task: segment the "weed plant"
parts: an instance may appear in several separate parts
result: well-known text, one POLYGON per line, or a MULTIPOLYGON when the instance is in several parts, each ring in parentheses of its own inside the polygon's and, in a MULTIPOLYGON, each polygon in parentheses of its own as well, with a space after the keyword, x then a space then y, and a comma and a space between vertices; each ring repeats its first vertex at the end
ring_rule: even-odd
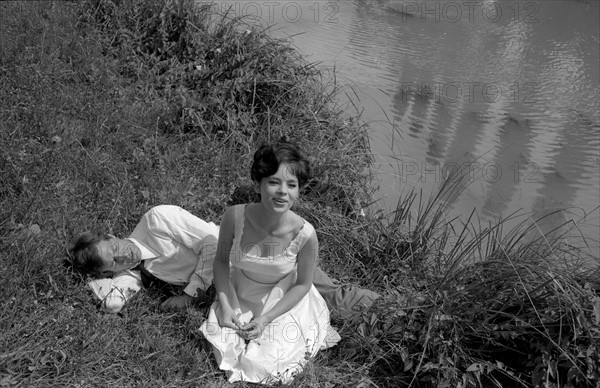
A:
POLYGON ((137 294, 119 315, 104 315, 82 279, 63 264, 71 241, 81 231, 98 228, 126 237, 144 212, 157 204, 176 204, 216 224, 227 205, 254 200, 248 171, 253 150, 262 142, 286 136, 310 152, 315 173, 296 210, 317 227, 321 244, 321 266, 335 278, 378 291, 385 296, 368 310, 332 318, 343 339, 337 347, 320 353, 293 382, 291 387, 501 386, 590 387, 599 385, 600 310, 598 258, 570 235, 576 223, 543 235, 536 234, 536 223, 526 219, 520 228, 504 231, 502 221, 483 228, 474 213, 467 223, 445 218, 447 208, 460 186, 447 183, 433 199, 412 192, 401 199, 394 217, 366 210, 373 197, 369 171, 371 159, 366 128, 357 117, 348 117, 336 100, 337 86, 324 80, 314 65, 305 62, 286 42, 273 39, 263 29, 191 1, 91 0, 80 2, 39 1, 0 2, 0 272, 0 386, 81 386, 229 387, 197 329, 204 318, 201 309, 168 315, 157 308, 163 296, 153 289, 137 294))

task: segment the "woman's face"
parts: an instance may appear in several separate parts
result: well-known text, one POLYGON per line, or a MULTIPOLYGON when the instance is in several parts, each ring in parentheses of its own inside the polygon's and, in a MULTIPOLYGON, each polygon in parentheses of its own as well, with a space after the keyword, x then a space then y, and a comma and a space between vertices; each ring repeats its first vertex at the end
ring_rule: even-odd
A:
POLYGON ((297 199, 299 195, 299 182, 297 178, 292 172, 288 164, 281 164, 275 174, 271 176, 262 178, 261 183, 255 183, 255 191, 261 195, 261 203, 268 208, 276 212, 284 212, 291 209, 294 203, 297 199))

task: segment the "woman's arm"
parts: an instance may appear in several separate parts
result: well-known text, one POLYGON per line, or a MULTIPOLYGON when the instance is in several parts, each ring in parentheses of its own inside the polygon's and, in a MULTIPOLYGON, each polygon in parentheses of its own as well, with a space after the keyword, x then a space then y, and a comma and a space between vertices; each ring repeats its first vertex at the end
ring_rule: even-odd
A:
POLYGON ((219 326, 237 329, 242 326, 238 318, 235 314, 230 304, 230 299, 233 295, 234 290, 232 289, 229 277, 230 266, 229 261, 230 252, 232 247, 235 224, 234 207, 230 207, 225 212, 222 219, 213 266, 214 276, 213 280, 217 295, 218 307, 216 313, 219 326))
POLYGON ((248 339, 258 338, 265 326, 281 315, 287 312, 298 303, 309 291, 312 285, 315 271, 317 264, 319 247, 316 232, 313 232, 298 254, 297 259, 297 278, 296 282, 283 296, 275 305, 274 307, 264 314, 254 319, 243 328, 247 335, 248 339))

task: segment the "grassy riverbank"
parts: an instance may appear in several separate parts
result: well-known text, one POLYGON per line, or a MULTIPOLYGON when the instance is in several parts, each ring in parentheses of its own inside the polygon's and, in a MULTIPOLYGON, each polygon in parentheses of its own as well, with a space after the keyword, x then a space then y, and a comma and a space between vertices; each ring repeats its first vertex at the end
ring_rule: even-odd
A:
MULTIPOLYGON (((63 265, 70 241, 80 231, 100 227, 125 237, 145 211, 156 204, 177 204, 216 224, 227 205, 253 200, 248 171, 251 154, 259 142, 285 135, 301 144, 312 156, 315 174, 297 210, 318 229, 324 269, 334 277, 381 292, 385 296, 368 311, 349 317, 334 316, 333 322, 344 340, 335 348, 320 353, 291 386, 303 387, 492 386, 598 386, 600 379, 600 272, 583 268, 579 263, 599 260, 562 231, 527 241, 536 224, 524 223, 523 228, 503 232, 501 223, 485 228, 473 221, 463 228, 444 218, 444 200, 419 201, 419 196, 406 196, 392 221, 383 214, 360 215, 359 207, 372 201, 368 170, 371 160, 366 129, 357 118, 348 118, 336 103, 336 85, 329 84, 287 44, 274 40, 260 31, 184 1, 92 1, 82 2, 0 2, 0 317, 0 386, 229 387, 197 330, 204 317, 198 309, 169 315, 158 310, 161 296, 152 290, 138 294, 120 315, 104 315, 84 282, 63 265)), ((445 200, 459 184, 441 189, 445 200)))

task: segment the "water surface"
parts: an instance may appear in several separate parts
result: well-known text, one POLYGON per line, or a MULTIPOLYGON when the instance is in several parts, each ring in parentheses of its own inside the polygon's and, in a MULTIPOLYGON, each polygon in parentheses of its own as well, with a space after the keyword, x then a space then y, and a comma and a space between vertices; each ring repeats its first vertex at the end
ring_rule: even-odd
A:
POLYGON ((355 103, 347 105, 350 114, 355 106, 362 111, 362 119, 369 123, 372 149, 377 156, 375 171, 379 179, 378 206, 394 210, 399 197, 414 188, 430 194, 444 181, 449 171, 457 167, 467 171, 463 194, 453 203, 452 214, 463 215, 475 208, 483 223, 516 212, 526 213, 532 220, 555 209, 569 208, 540 222, 540 230, 549 230, 569 219, 587 215, 585 222, 577 221, 587 238, 598 240, 600 232, 598 208, 600 201, 600 59, 600 9, 598 0, 499 1, 485 0, 462 2, 436 1, 407 2, 375 0, 346 0, 342 1, 230 1, 217 3, 238 15, 257 15, 275 37, 288 37, 310 62, 317 62, 331 74, 334 68, 336 80, 355 103))

